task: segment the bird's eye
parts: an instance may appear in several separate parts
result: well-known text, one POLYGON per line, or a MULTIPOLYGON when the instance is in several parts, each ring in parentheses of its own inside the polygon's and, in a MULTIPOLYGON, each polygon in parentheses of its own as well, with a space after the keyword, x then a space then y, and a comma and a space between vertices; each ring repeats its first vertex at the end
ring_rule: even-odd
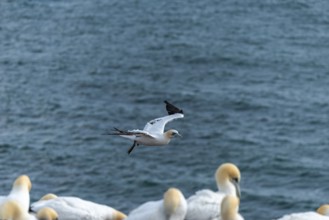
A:
POLYGON ((237 178, 232 178, 233 181, 237 183, 239 182, 239 179, 237 178))

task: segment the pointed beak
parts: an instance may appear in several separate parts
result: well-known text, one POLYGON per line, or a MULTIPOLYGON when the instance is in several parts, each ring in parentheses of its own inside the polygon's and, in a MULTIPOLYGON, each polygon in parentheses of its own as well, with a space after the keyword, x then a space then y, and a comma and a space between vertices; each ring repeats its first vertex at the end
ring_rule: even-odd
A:
POLYGON ((179 137, 183 137, 181 134, 177 133, 177 134, 179 137))
POLYGON ((236 190, 236 196, 240 199, 241 199, 241 195, 239 183, 238 182, 233 180, 232 182, 236 190))

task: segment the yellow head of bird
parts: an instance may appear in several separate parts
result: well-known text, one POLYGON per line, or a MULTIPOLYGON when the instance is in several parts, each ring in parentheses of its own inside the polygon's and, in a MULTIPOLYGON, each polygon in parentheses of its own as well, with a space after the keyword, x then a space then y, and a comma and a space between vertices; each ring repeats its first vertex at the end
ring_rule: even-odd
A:
POLYGON ((26 186, 29 192, 30 190, 31 192, 32 184, 29 177, 26 175, 22 175, 18 177, 15 181, 13 185, 13 187, 20 186, 26 186))

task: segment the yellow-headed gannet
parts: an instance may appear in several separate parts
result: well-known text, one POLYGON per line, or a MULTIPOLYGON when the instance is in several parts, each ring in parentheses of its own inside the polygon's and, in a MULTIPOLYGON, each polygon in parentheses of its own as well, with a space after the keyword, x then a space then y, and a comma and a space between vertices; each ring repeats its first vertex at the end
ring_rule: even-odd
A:
POLYGON ((185 198, 181 192, 181 191, 175 188, 170 188, 165 192, 162 200, 156 201, 150 201, 143 204, 137 208, 130 212, 129 217, 125 220, 184 220, 186 214, 187 208, 187 204, 185 198))
POLYGON ((84 200, 77 197, 58 197, 53 194, 49 194, 44 196, 38 201, 30 205, 33 212, 38 212, 41 208, 48 207, 53 209, 57 212, 59 220, 70 220, 74 219, 85 220, 122 220, 126 218, 126 215, 119 211, 118 211, 111 207, 84 200))
POLYGON ((239 169, 235 165, 231 163, 225 163, 220 165, 215 174, 215 179, 217 184, 218 190, 216 192, 206 189, 198 191, 187 200, 188 204, 188 209, 187 213, 186 220, 199 220, 220 219, 220 209, 223 198, 227 195, 232 195, 240 198, 240 189, 239 185, 241 177, 239 169))

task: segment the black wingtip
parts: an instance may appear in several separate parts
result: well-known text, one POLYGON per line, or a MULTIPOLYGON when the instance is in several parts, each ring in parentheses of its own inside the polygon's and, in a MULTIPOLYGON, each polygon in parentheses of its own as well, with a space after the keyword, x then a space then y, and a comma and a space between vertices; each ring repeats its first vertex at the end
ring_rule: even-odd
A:
POLYGON ((166 109, 169 115, 176 114, 174 113, 179 113, 184 114, 182 109, 177 108, 177 107, 170 103, 166 100, 164 102, 166 105, 166 109))
POLYGON ((115 127, 112 127, 114 128, 110 131, 106 131, 105 133, 102 134, 105 135, 118 135, 122 134, 123 131, 115 127))

